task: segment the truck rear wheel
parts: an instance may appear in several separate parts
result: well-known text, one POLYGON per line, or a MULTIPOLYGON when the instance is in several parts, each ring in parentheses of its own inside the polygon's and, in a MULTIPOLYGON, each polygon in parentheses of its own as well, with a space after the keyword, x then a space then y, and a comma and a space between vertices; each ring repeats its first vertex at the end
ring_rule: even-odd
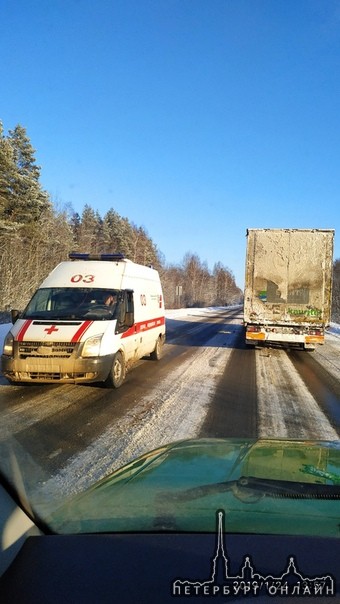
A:
POLYGON ((150 354, 151 359, 156 360, 160 360, 162 356, 163 348, 163 344, 164 342, 162 336, 158 336, 154 351, 150 354))
POLYGON ((115 388, 119 388, 122 384, 125 378, 126 372, 125 360, 123 354, 118 351, 114 356, 111 370, 105 383, 107 387, 115 388))

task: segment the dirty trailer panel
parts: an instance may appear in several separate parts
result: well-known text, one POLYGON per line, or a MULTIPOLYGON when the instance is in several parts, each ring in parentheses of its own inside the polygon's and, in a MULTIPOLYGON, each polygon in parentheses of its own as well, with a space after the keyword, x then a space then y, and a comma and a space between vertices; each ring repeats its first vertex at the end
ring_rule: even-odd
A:
POLYGON ((246 340, 247 344, 270 343, 297 344, 304 348, 313 349, 316 343, 324 343, 324 329, 329 324, 331 309, 331 294, 334 230, 268 229, 248 229, 247 234, 247 249, 244 312, 244 321, 246 328, 246 340))

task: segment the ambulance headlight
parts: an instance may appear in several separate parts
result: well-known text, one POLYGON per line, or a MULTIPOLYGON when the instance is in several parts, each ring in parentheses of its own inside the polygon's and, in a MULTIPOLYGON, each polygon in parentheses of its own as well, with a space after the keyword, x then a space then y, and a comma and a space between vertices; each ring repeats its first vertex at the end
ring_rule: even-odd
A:
POLYGON ((4 343, 3 350, 3 354, 6 356, 12 357, 13 355, 13 344, 14 340, 13 336, 11 332, 9 332, 5 338, 4 343))
POLYGON ((101 343, 103 334, 93 336, 87 339, 84 344, 82 352, 82 357, 95 357, 99 356, 101 343))

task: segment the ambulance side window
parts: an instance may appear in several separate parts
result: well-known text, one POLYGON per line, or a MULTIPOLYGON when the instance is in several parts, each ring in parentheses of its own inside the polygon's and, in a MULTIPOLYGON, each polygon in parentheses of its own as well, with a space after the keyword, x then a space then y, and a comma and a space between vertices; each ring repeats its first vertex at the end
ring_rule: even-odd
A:
POLYGON ((126 325, 130 327, 134 324, 134 310, 133 295, 133 291, 128 291, 126 292, 127 296, 126 317, 126 325))
POLYGON ((133 292, 128 290, 120 293, 117 311, 117 323, 116 332, 120 333, 126 331, 129 327, 133 325, 134 321, 133 296, 133 292))

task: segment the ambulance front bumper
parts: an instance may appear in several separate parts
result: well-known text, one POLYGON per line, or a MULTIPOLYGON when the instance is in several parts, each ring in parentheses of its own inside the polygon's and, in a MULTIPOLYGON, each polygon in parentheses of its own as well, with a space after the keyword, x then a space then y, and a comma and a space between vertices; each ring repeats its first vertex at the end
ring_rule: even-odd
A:
POLYGON ((1 358, 1 365, 2 373, 10 382, 61 383, 78 383, 101 382, 106 380, 113 363, 113 355, 93 358, 38 358, 18 359, 2 355, 1 358))

